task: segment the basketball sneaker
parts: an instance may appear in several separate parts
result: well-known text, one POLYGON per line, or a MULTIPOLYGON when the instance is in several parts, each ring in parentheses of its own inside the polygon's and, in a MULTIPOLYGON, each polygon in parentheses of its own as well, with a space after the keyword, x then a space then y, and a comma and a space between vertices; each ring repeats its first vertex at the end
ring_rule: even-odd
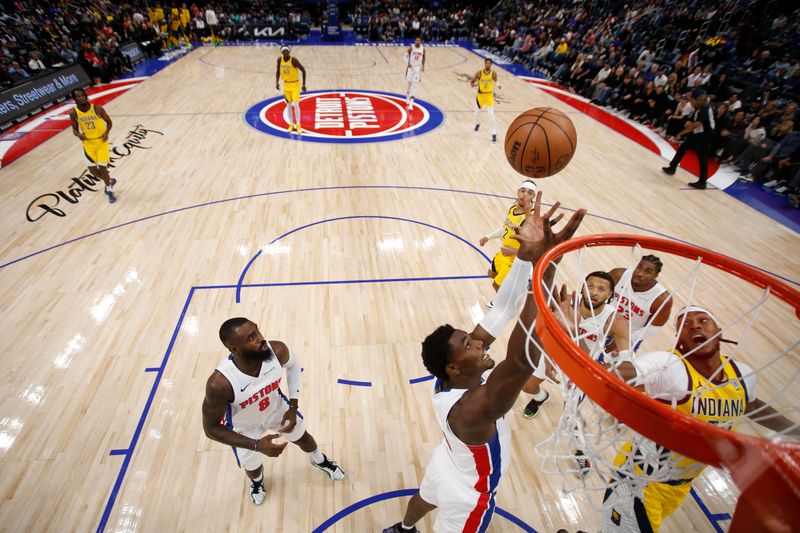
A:
POLYGON ((298 134, 302 134, 303 131, 301 125, 298 123, 296 126, 296 130, 298 134))
POLYGON ((546 402, 549 398, 549 392, 545 391, 546 395, 544 399, 540 401, 534 400, 536 399, 531 399, 525 407, 523 411, 523 415, 526 419, 530 419, 536 416, 538 413, 540 406, 546 402))
POLYGON ((707 187, 706 182, 701 181, 697 181, 688 183, 688 186, 696 189, 705 190, 707 187))
POLYGON ((113 178, 110 178, 110 184, 112 187, 117 184, 117 180, 113 178))
POLYGON ((251 481, 251 486, 250 497, 253 503, 257 506, 262 505, 265 499, 265 489, 262 481, 251 481))
POLYGON ((476 124, 474 130, 475 132, 479 131, 480 125, 481 124, 476 124))
POLYGON ((419 530, 414 526, 410 529, 406 529, 402 527, 401 522, 399 522, 388 528, 383 529, 381 533, 419 533, 419 530))
POLYGON ((105 190, 107 191, 104 191, 108 199, 109 203, 113 203, 117 200, 116 199, 114 192, 110 190, 105 190))
POLYGON ((295 127, 295 125, 290 123, 286 131, 290 133, 294 131, 295 127))
POLYGON ((662 171, 667 174, 670 175, 674 175, 676 171, 677 170, 669 166, 665 167, 662 167, 662 171))
POLYGON ((323 454, 324 461, 319 464, 315 463, 311 458, 310 463, 315 467, 321 470, 327 474, 332 480, 340 480, 344 479, 345 475, 345 471, 334 461, 330 460, 323 454))
POLYGON ((485 304, 485 307, 490 310, 493 308, 493 300, 485 304))
POLYGON ((497 137, 496 134, 493 134, 492 137, 492 141, 493 143, 496 142, 497 137))
POLYGON ((585 478, 591 473, 591 463, 589 459, 585 456, 582 450, 577 450, 575 453, 576 458, 577 470, 579 476, 585 478))

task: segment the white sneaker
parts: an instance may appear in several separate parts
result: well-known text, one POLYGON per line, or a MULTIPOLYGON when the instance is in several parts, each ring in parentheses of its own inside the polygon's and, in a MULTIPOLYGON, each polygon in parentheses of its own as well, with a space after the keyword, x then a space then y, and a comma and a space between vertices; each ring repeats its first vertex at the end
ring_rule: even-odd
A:
POLYGON ((768 188, 777 185, 778 181, 779 180, 772 180, 770 181, 765 183, 764 186, 768 188))
POLYGON ((313 461, 313 459, 309 458, 312 465, 326 473, 332 480, 338 481, 344 479, 346 475, 345 471, 334 461, 330 460, 323 454, 324 459, 322 463, 318 464, 313 461))
POLYGON ((250 497, 253 503, 257 506, 262 505, 265 499, 265 489, 262 481, 256 482, 251 480, 251 488, 250 497))

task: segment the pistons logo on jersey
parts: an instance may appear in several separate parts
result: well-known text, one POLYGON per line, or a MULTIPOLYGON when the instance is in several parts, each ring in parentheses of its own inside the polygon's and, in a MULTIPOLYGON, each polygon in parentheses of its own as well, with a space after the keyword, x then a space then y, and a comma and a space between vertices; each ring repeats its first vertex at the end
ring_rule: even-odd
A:
POLYGON ((301 93, 299 102, 303 135, 287 132, 286 103, 282 95, 253 105, 245 112, 245 119, 248 125, 264 133, 294 140, 329 143, 359 143, 392 141, 426 133, 441 125, 444 117, 442 111, 430 103, 415 98, 413 109, 408 110, 404 95, 374 91, 333 90, 301 93))
POLYGON ((617 312, 627 320, 631 320, 630 311, 638 317, 642 317, 645 315, 645 311, 639 307, 636 303, 630 300, 626 297, 617 293, 614 294, 618 301, 618 307, 617 312))

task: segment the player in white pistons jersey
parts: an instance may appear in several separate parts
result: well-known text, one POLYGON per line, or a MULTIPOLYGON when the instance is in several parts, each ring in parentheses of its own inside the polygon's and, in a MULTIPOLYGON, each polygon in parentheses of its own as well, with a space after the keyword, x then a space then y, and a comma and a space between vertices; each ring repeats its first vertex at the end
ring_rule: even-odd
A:
MULTIPOLYGON (((629 325, 627 320, 617 312, 613 299, 615 285, 613 280, 608 273, 601 271, 595 271, 586 276, 578 311, 580 319, 577 325, 577 333, 583 350, 596 360, 603 362, 609 356, 615 356, 619 352, 629 349, 629 325)), ((567 320, 573 320, 573 313, 565 313, 567 320)))
MULTIPOLYGON (((577 339, 582 350, 594 359, 602 363, 608 362, 608 358, 616 357, 618 353, 629 349, 629 326, 627 321, 616 312, 616 305, 613 301, 614 281, 607 272, 595 271, 587 275, 584 281, 579 305, 574 308, 575 294, 568 298, 563 297, 567 293, 565 285, 561 290, 560 311, 556 311, 555 315, 572 337, 577 339)), ((578 473, 585 477, 592 471, 589 459, 585 457, 583 450, 579 448, 575 452, 578 473)), ((529 381, 538 379, 535 374, 529 381)), ((526 406, 525 417, 530 407, 526 406)))
MULTIPOLYGON (((541 193, 537 193, 533 213, 528 205, 526 217, 515 238, 520 244, 516 260, 497 294, 493 308, 471 333, 453 328, 448 324, 439 327, 422 342, 423 365, 436 377, 433 399, 437 420, 444 434, 444 440, 436 449, 426 469, 419 493, 411 497, 403 521, 385 529, 383 533, 405 533, 418 531, 414 525, 428 513, 438 507, 434 533, 474 533, 487 531, 494 512, 496 491, 510 462, 510 432, 505 416, 516 400, 523 385, 541 356, 539 340, 532 328, 537 308, 528 287, 532 266, 548 249, 570 238, 578 227, 585 213, 583 209, 576 211, 562 230, 554 236, 549 220, 560 204, 556 203, 545 215, 541 216, 541 193), (527 292, 527 298, 509 340, 506 357, 487 377, 485 373, 495 365, 485 350, 517 314, 519 298, 527 292)), ((545 280, 551 281, 555 270, 549 268, 545 280)))
POLYGON ((308 453, 311 464, 324 472, 333 480, 342 480, 346 474, 337 463, 329 459, 318 449, 316 441, 305 429, 302 416, 298 411, 298 402, 301 367, 297 357, 280 341, 266 342, 254 323, 245 318, 232 318, 223 323, 219 332, 220 339, 230 352, 207 381, 205 397, 202 408, 204 431, 210 439, 232 446, 238 465, 243 468, 251 482, 250 497, 254 504, 261 505, 265 497, 261 453, 275 458, 281 454, 287 443, 277 444, 272 441, 281 435, 308 453), (283 393, 280 386, 285 369, 286 373, 285 387, 289 397, 283 393))
POLYGON ((672 298, 668 290, 656 280, 661 270, 663 265, 659 258, 653 255, 645 255, 633 270, 620 268, 613 269, 609 272, 615 283, 614 298, 617 303, 618 312, 630 322, 630 337, 632 345, 636 347, 645 339, 658 333, 663 325, 669 320, 672 306, 672 298))
MULTIPOLYGON (((439 447, 448 457, 450 461, 444 464, 452 465, 451 474, 461 480, 465 485, 473 488, 481 493, 489 493, 493 496, 501 477, 506 471, 510 463, 511 445, 511 436, 509 426, 505 416, 496 420, 496 432, 490 441, 480 446, 469 445, 460 440, 452 431, 448 422, 448 416, 454 404, 459 401, 468 389, 462 388, 448 388, 437 378, 432 397, 437 420, 445 436, 439 447)), ((482 383, 486 382, 490 372, 486 371, 481 378, 482 383)))
POLYGON ((406 100, 408 109, 413 111, 413 105, 417 89, 421 80, 421 72, 424 71, 425 63, 425 51, 422 43, 421 38, 417 37, 413 45, 408 47, 405 57, 407 63, 405 76, 407 83, 407 96, 406 100))

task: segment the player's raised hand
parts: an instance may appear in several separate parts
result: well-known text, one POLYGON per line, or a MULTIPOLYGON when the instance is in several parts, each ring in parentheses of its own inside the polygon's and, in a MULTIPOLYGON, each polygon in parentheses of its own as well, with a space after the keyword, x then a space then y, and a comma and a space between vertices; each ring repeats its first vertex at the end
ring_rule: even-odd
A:
POLYGON ((550 219, 560 206, 560 202, 556 202, 544 215, 541 214, 542 208, 541 204, 542 192, 538 191, 533 207, 533 209, 527 211, 525 220, 512 238, 520 242, 520 248, 517 255, 524 260, 535 262, 550 248, 567 240, 573 236, 586 213, 586 209, 580 209, 575 212, 564 227, 557 233, 553 233, 550 219))
POLYGON ((576 303, 576 296, 574 291, 570 293, 567 289, 566 285, 562 285, 560 289, 553 294, 553 299, 550 305, 551 310, 561 326, 564 329, 568 332, 574 331, 576 322, 576 313, 575 309, 576 303))
POLYGON ((269 434, 260 438, 257 442, 256 450, 270 457, 278 457, 282 452, 289 442, 284 442, 281 444, 274 444, 272 441, 280 436, 276 434, 269 434))

